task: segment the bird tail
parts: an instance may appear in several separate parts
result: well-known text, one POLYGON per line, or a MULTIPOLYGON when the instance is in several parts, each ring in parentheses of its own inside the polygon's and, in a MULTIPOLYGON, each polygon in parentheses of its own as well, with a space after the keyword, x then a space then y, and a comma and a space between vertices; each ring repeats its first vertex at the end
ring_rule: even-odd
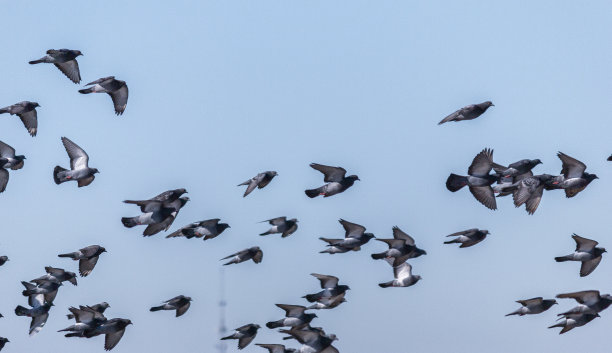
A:
POLYGON ((386 253, 384 252, 380 253, 376 253, 371 255, 372 258, 376 260, 381 259, 387 258, 386 257, 386 253))
POLYGON ((46 61, 44 56, 43 58, 36 60, 29 61, 29 64, 34 64, 45 63, 46 61))
POLYGON ((449 191, 454 192, 455 192, 467 185, 467 177, 454 174, 451 173, 448 178, 446 182, 446 186, 449 191))
POLYGON ((305 194, 310 198, 314 198, 318 196, 323 192, 322 187, 319 187, 321 188, 305 190, 305 194))
POLYGON ((271 232, 267 231, 258 235, 263 236, 271 234, 271 232))
POLYGON ((389 281, 391 282, 379 283, 379 286, 382 288, 387 288, 392 286, 393 285, 393 281, 389 281))
POLYGON ((519 315, 519 310, 517 310, 515 311, 505 315, 506 316, 519 315))
POLYGON ((1 110, 0 108, 0 114, 7 113, 10 111, 6 108, 2 108, 1 110))
POLYGON ((556 324, 548 327, 548 328, 563 327, 566 325, 563 323, 558 323, 556 324))
POLYGON ((318 298, 316 294, 309 294, 302 297, 307 300, 307 301, 311 303, 316 302, 318 298))
POLYGON ((67 181, 65 180, 61 180, 59 176, 59 173, 68 170, 59 166, 56 166, 54 169, 53 173, 53 177, 56 184, 62 184, 60 183, 67 181))
POLYGON ((278 320, 280 321, 273 321, 266 323, 266 326, 270 329, 278 328, 283 326, 282 320, 278 320))
POLYGON ((89 88, 82 89, 78 91, 79 93, 86 94, 93 93, 94 91, 93 87, 89 87, 89 88))
POLYGON ((121 220, 124 226, 128 228, 131 228, 137 225, 138 225, 138 217, 123 217, 121 220))
POLYGON ((24 290, 23 292, 22 290, 22 295, 27 297, 28 296, 32 295, 33 294, 34 294, 32 290, 24 290))
POLYGON ((232 336, 234 335, 229 335, 231 336, 227 336, 220 339, 223 340, 233 339, 236 338, 232 336))
POLYGON ((65 334, 65 337, 84 337, 83 332, 73 332, 65 334))
POLYGON ((571 256, 567 255, 569 256, 555 257, 555 261, 557 262, 561 262, 570 261, 572 259, 571 256))
POLYGON ((74 258, 74 253, 68 253, 64 254, 59 254, 58 257, 63 257, 74 258))
POLYGON ((458 242, 455 238, 454 240, 446 241, 445 240, 444 244, 449 244, 458 243, 458 242))
POLYGON ((150 311, 153 312, 159 311, 163 309, 163 306, 158 306, 154 307, 152 307, 151 306, 150 311))
POLYGON ((18 305, 15 309, 15 314, 18 316, 26 316, 28 312, 28 309, 20 305, 18 305))

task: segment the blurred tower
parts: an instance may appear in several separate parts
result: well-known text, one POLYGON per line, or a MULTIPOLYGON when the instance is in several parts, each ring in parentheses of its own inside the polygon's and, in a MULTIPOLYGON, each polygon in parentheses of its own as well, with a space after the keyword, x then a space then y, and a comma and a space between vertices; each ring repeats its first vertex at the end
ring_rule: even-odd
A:
MULTIPOLYGON (((225 291, 224 284, 225 286, 224 274, 224 270, 225 269, 221 268, 220 273, 220 292, 219 311, 220 317, 219 326, 218 330, 219 338, 226 336, 227 330, 225 320, 225 308, 227 304, 225 300, 225 291)), ((216 346, 218 353, 227 353, 227 346, 225 342, 220 340, 216 346)))

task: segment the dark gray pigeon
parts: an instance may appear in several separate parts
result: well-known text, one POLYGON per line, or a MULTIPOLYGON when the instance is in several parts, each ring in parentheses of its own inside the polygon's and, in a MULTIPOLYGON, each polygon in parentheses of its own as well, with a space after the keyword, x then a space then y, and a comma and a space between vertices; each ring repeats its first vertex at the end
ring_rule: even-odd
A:
POLYGON ((550 187, 554 181, 554 176, 547 174, 538 175, 525 177, 514 183, 503 187, 499 190, 503 193, 512 192, 515 207, 519 207, 525 203, 526 212, 531 215, 535 213, 541 201, 544 189, 550 189, 550 187))
POLYGON ((68 331, 69 333, 65 334, 65 337, 85 337, 85 330, 90 332, 100 325, 106 322, 107 318, 101 313, 106 309, 97 310, 92 307, 84 306, 80 306, 79 309, 72 307, 68 308, 71 314, 66 315, 70 319, 75 319, 76 323, 68 327, 58 331, 59 332, 64 332, 68 331))
POLYGON ((52 63, 67 77, 74 83, 80 83, 81 79, 78 62, 77 63, 76 57, 84 55, 79 50, 59 49, 60 50, 49 49, 46 53, 47 55, 37 60, 29 61, 29 64, 52 63))
POLYGON ((362 245, 366 244, 371 239, 376 237, 371 233, 365 233, 366 228, 360 225, 346 221, 346 220, 341 219, 339 220, 345 231, 345 239, 335 239, 320 237, 319 239, 328 243, 328 249, 319 252, 322 253, 331 253, 329 254, 344 253, 350 251, 359 251, 362 245))
POLYGON ((395 262, 394 265, 399 265, 409 259, 428 254, 425 251, 416 247, 414 239, 395 225, 392 229, 394 238, 392 239, 385 239, 377 238, 376 240, 386 243, 390 249, 381 253, 371 254, 372 259, 384 259, 393 258, 395 262))
POLYGON ((25 156, 15 154, 15 149, 10 146, 4 142, 0 141, 0 192, 6 191, 5 190, 9 180, 9 173, 7 169, 16 170, 21 169, 24 165, 25 156))
POLYGON ((8 260, 9 262, 9 260, 8 256, 3 256, 5 255, 1 256, 0 257, 0 266, 4 265, 8 260))
POLYGON ((555 298, 569 298, 574 299, 581 305, 579 305, 568 311, 558 315, 565 316, 570 314, 583 313, 598 313, 608 308, 612 303, 612 296, 608 294, 600 294, 600 292, 596 290, 588 290, 584 291, 575 292, 559 294, 555 298))
POLYGON ((69 281, 72 284, 76 286, 77 284, 76 274, 73 272, 63 270, 65 269, 50 267, 52 266, 46 266, 45 269, 47 273, 46 275, 42 276, 31 281, 30 282, 38 284, 49 281, 61 283, 65 281, 69 281))
POLYGON ((573 314, 568 315, 560 322, 547 328, 551 328, 560 327, 563 329, 558 333, 561 334, 566 333, 574 328, 583 326, 585 325, 597 317, 600 317, 599 314, 583 313, 573 314))
POLYGON ((182 188, 164 192, 151 199, 145 200, 125 200, 124 203, 133 204, 139 206, 143 214, 135 217, 123 217, 121 220, 125 227, 130 228, 139 225, 148 225, 142 234, 145 236, 153 235, 166 230, 171 226, 182 207, 189 201, 189 197, 179 197, 188 191, 182 188))
POLYGON ((445 241, 444 244, 450 244, 457 243, 461 244, 460 248, 470 247, 477 244, 485 239, 488 234, 490 234, 488 230, 481 230, 474 228, 463 231, 457 232, 446 236, 449 237, 458 237, 450 241, 445 241))
POLYGON ((101 78, 85 85, 91 87, 79 90, 79 93, 85 94, 94 93, 107 93, 111 97, 114 107, 116 115, 122 115, 126 108, 128 100, 128 88, 125 81, 116 80, 114 76, 108 76, 110 77, 101 78))
POLYGON ((309 309, 321 310, 324 309, 332 309, 347 301, 346 300, 345 297, 345 293, 341 293, 341 294, 335 296, 327 297, 320 298, 319 300, 312 305, 307 308, 309 309))
POLYGON ((558 304, 556 300, 552 299, 546 299, 546 300, 541 297, 534 298, 523 300, 517 300, 516 302, 522 305, 520 308, 510 313, 505 315, 506 316, 517 315, 521 316, 533 314, 538 314, 546 311, 554 305, 558 304))
POLYGON ((329 197, 341 193, 345 191, 353 185, 355 181, 360 180, 357 175, 346 176, 346 169, 339 167, 333 167, 315 163, 311 163, 310 166, 314 169, 319 171, 324 174, 324 180, 327 184, 315 189, 305 190, 306 195, 311 198, 313 198, 321 195, 325 197, 329 197))
POLYGON ((98 169, 89 167, 88 165, 89 157, 83 149, 66 137, 62 137, 61 140, 70 159, 70 170, 68 170, 59 166, 56 166, 53 173, 53 177, 56 184, 60 184, 69 181, 77 181, 79 187, 83 187, 92 183, 95 178, 95 174, 99 173, 98 169))
POLYGON ((252 247, 233 254, 223 258, 220 260, 232 259, 223 265, 237 264, 242 262, 247 261, 252 259, 254 263, 258 264, 262 261, 263 255, 263 251, 257 246, 252 247))
POLYGON ((151 307, 149 311, 153 312, 161 310, 176 310, 176 317, 182 316, 189 308, 192 300, 191 297, 187 297, 183 295, 180 295, 175 297, 164 302, 162 305, 158 306, 151 307))
POLYGON ((112 350, 119 342, 124 334, 125 330, 128 325, 132 324, 131 320, 119 318, 115 318, 106 321, 94 327, 93 329, 84 331, 83 336, 88 338, 104 334, 105 336, 105 342, 104 349, 108 351, 112 350))
POLYGON ((188 192, 183 188, 178 188, 180 189, 169 190, 162 193, 150 199, 146 200, 126 200, 122 202, 129 204, 134 204, 140 207, 140 208, 143 213, 150 212, 157 210, 162 207, 177 200, 181 196, 188 192))
POLYGON ((61 254, 57 257, 66 257, 79 262, 79 272, 82 277, 85 277, 91 273, 97 263, 99 256, 107 250, 103 247, 98 245, 91 245, 71 253, 61 254))
POLYGON ((292 234, 297 230, 298 226, 298 220, 294 218, 287 220, 287 217, 279 217, 263 221, 261 222, 267 222, 272 226, 269 230, 259 235, 263 236, 273 234, 281 233, 283 238, 288 236, 292 234))
POLYGON ((532 169, 539 164, 543 163, 538 159, 528 160, 530 159, 524 159, 511 164, 507 167, 502 166, 494 163, 494 167, 495 172, 506 178, 519 176, 531 172, 532 169))
POLYGON ((309 303, 325 301, 333 297, 344 295, 347 290, 350 290, 350 287, 346 285, 338 285, 339 279, 334 276, 315 273, 310 274, 320 281, 320 285, 323 290, 317 293, 312 294, 308 294, 302 297, 306 299, 309 303))
POLYGON ((271 182, 274 177, 279 174, 275 171, 266 171, 258 174, 254 177, 238 185, 239 186, 248 185, 243 197, 245 197, 251 193, 256 187, 260 189, 264 188, 266 186, 271 182))
POLYGON ((468 170, 468 176, 462 176, 451 173, 446 182, 446 186, 449 191, 455 192, 467 185, 470 191, 477 200, 486 207, 492 210, 496 210, 496 200, 491 185, 498 180, 497 176, 488 174, 494 166, 493 157, 493 150, 489 149, 483 149, 474 159, 468 170))
POLYGON ((6 343, 10 342, 7 338, 3 337, 0 337, 0 352, 3 349, 6 343))
POLYGON ((228 224, 224 223, 219 223, 220 219, 211 219, 199 222, 195 222, 181 228, 167 236, 165 238, 182 237, 186 237, 188 240, 194 237, 199 238, 205 237, 203 240, 211 239, 216 237, 223 232, 226 228, 231 228, 228 224))
POLYGON ((285 318, 279 320, 266 323, 266 326, 271 329, 282 327, 303 327, 311 322, 318 315, 310 313, 305 313, 306 307, 297 305, 277 304, 275 305, 280 308, 286 312, 285 318))
POLYGON ((15 308, 15 314, 18 316, 26 316, 32 318, 29 331, 29 335, 31 336, 39 332, 43 327, 45 325, 49 315, 48 313, 53 303, 49 302, 44 302, 44 297, 39 295, 40 296, 34 296, 35 300, 31 304, 32 308, 29 309, 19 305, 15 308))
POLYGON ((261 326, 254 324, 248 324, 235 329, 235 333, 231 335, 221 338, 221 340, 238 339, 238 349, 242 349, 249 345, 256 336, 258 330, 261 326))
POLYGON ((40 106, 37 102, 23 101, 7 107, 5 107, 0 109, 0 114, 7 113, 11 115, 16 115, 19 117, 31 136, 36 136, 37 132, 37 112, 35 108, 40 106))
MULTIPOLYGON (((80 306, 81 310, 92 310, 96 312, 96 313, 103 314, 107 308, 111 307, 110 306, 107 302, 103 302, 101 303, 96 304, 89 306, 80 306)), ((75 318, 75 314, 70 309, 71 313, 72 314, 67 314, 67 318, 69 319, 73 319, 75 318)), ((73 309, 75 308, 70 308, 73 309)))
POLYGON ((284 345, 276 344, 256 344, 256 345, 261 347, 267 349, 269 353, 296 353, 299 352, 295 349, 289 348, 285 348, 285 346, 284 345))
POLYGON ((63 284, 60 282, 48 281, 44 281, 37 285, 29 282, 21 281, 22 285, 26 288, 22 291, 22 295, 28 297, 28 301, 31 306, 35 306, 36 303, 40 301, 40 297, 42 297, 46 303, 52 303, 55 299, 59 288, 63 284))
POLYGON ((289 335, 304 345, 297 351, 301 353, 340 353, 336 348, 332 346, 332 342, 339 339, 333 334, 326 334, 321 328, 314 328, 306 326, 306 327, 299 329, 294 327, 289 330, 280 330, 281 333, 284 333, 289 335))
POLYGON ((602 259, 602 255, 606 252, 606 248, 596 247, 599 243, 596 241, 581 237, 573 233, 572 237, 576 243, 576 248, 574 253, 568 255, 554 258, 557 262, 574 261, 581 261, 580 276, 581 278, 587 276, 596 269, 602 259))
POLYGON ((437 124, 439 125, 451 121, 457 122, 465 120, 472 120, 477 118, 481 115, 490 107, 495 105, 491 101, 487 101, 479 104, 472 104, 464 107, 454 112, 446 117, 437 124))
POLYGON ((559 151, 557 155, 562 161, 562 169, 561 174, 563 175, 563 179, 558 182, 554 182, 558 188, 565 189, 566 197, 570 198, 576 195, 587 187, 594 179, 598 179, 597 174, 590 174, 585 172, 586 168, 585 164, 559 151))
POLYGON ((612 155, 608 157, 607 160, 608 161, 612 161, 612 155))
POLYGON ((387 282, 378 284, 381 288, 396 287, 408 287, 413 285, 417 283, 421 278, 421 276, 412 274, 412 266, 406 262, 396 265, 393 258, 387 259, 387 262, 393 267, 394 275, 394 280, 387 282))

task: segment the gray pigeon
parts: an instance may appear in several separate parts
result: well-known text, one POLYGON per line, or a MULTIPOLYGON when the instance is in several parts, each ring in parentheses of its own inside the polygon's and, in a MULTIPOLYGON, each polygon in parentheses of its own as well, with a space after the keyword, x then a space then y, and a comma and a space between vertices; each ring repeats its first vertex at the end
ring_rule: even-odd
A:
POLYGON ((446 117, 437 124, 439 125, 451 121, 457 122, 465 120, 470 120, 478 118, 481 115, 490 107, 495 105, 491 101, 487 101, 479 104, 474 104, 466 106, 454 112, 446 117))
POLYGON ((258 264, 262 261, 263 255, 263 251, 257 246, 255 246, 238 252, 223 258, 220 260, 232 259, 223 265, 237 264, 242 262, 247 261, 252 259, 254 263, 258 264))
POLYGON ((451 173, 446 182, 446 186, 449 191, 455 192, 467 185, 470 191, 477 200, 486 207, 492 210, 496 210, 496 201, 493 190, 491 186, 498 179, 497 176, 488 174, 494 166, 493 157, 493 150, 489 149, 483 149, 474 159, 468 170, 468 176, 462 176, 451 173))
MULTIPOLYGON (((0 337, 0 352, 3 349, 6 343, 11 342, 6 338, 4 337, 0 337)), ((281 353, 283 353, 282 351, 281 353)))
POLYGON ((538 175, 525 177, 514 183, 503 187, 499 190, 503 193, 512 192, 515 207, 519 207, 524 204, 527 212, 530 215, 534 214, 538 207, 542 198, 544 189, 548 189, 554 181, 554 176, 547 174, 538 175))
POLYGON ((139 206, 143 214, 135 217, 123 217, 121 220, 125 227, 130 228, 139 225, 148 225, 142 234, 145 236, 150 236, 166 230, 171 226, 182 207, 189 201, 189 197, 179 197, 188 191, 182 188, 164 192, 149 200, 125 200, 124 203, 133 204, 139 206))
POLYGON ((507 178, 525 174, 531 172, 532 169, 539 164, 543 163, 538 159, 531 160, 527 159, 524 159, 511 164, 507 167, 500 166, 498 165, 494 165, 494 170, 498 173, 503 177, 507 178))
POLYGON ((345 293, 342 293, 335 296, 327 297, 320 298, 319 300, 312 305, 307 308, 309 309, 321 310, 324 309, 332 309, 347 301, 344 297, 345 297, 345 293))
POLYGON ((353 185, 355 181, 360 180, 357 175, 346 176, 346 169, 339 167, 333 167, 315 163, 311 163, 310 166, 314 169, 319 171, 324 174, 324 180, 327 184, 315 189, 305 190, 306 195, 311 198, 314 198, 321 195, 325 197, 329 197, 341 193, 345 191, 353 185))
POLYGON ((52 303, 55 299, 59 288, 63 284, 60 282, 44 281, 37 285, 29 282, 21 281, 22 285, 26 288, 22 293, 22 295, 28 297, 28 302, 31 306, 35 306, 36 302, 40 301, 40 297, 42 297, 46 303, 52 303))
POLYGON ((69 181, 77 181, 79 187, 83 187, 92 183, 95 178, 95 174, 99 173, 98 169, 89 167, 88 165, 89 157, 83 149, 66 137, 62 137, 61 140, 70 159, 70 170, 68 170, 59 166, 56 166, 53 172, 53 176, 54 180, 57 185, 69 181))
POLYGON ((107 318, 102 314, 105 308, 99 309, 95 309, 94 307, 84 306, 80 306, 80 308, 70 307, 69 310, 71 314, 66 315, 70 319, 75 319, 76 323, 68 327, 58 331, 59 332, 64 332, 68 331, 69 333, 65 334, 65 337, 85 337, 85 331, 92 331, 98 326, 106 322, 107 318))
POLYGON ((294 218, 287 220, 287 217, 280 217, 271 219, 261 222, 267 222, 272 226, 269 230, 259 235, 263 236, 271 234, 281 233, 283 238, 288 236, 292 234, 297 230, 298 226, 298 220, 294 218))
POLYGON ((0 109, 0 114, 7 113, 11 115, 16 115, 19 117, 31 136, 36 136, 37 132, 37 112, 35 108, 40 106, 37 102, 23 101, 7 107, 5 107, 0 109))
POLYGON ((231 335, 221 338, 221 340, 238 339, 238 349, 242 349, 249 345, 256 336, 258 330, 261 326, 254 324, 248 324, 235 329, 235 333, 231 335))
POLYGON ((219 223, 220 219, 211 219, 199 222, 195 222, 181 228, 165 237, 167 238, 180 237, 182 236, 190 239, 194 237, 199 238, 205 237, 203 240, 211 239, 216 237, 223 232, 226 228, 231 228, 228 224, 224 223, 219 223))
POLYGON ((45 275, 35 279, 29 282, 40 284, 48 281, 62 283, 60 282, 68 281, 72 284, 76 286, 77 284, 76 274, 73 272, 63 270, 65 269, 50 267, 52 266, 46 266, 45 269, 47 273, 45 275))
POLYGON ((84 55, 78 50, 61 49, 57 50, 51 49, 46 52, 47 55, 37 60, 29 61, 29 64, 52 63, 67 77, 74 83, 79 84, 81 80, 78 62, 77 63, 76 57, 84 55))
POLYGON ((281 333, 289 334, 293 338, 304 345, 297 351, 300 353, 340 353, 336 348, 332 346, 332 342, 339 339, 333 334, 326 334, 321 328, 312 328, 307 326, 300 329, 296 328, 292 328, 289 330, 280 330, 281 333))
POLYGON ((297 353, 296 349, 289 348, 285 348, 285 346, 284 345, 276 344, 256 344, 256 345, 266 349, 271 353, 297 353))
POLYGON ((601 261, 603 253, 607 252, 605 248, 597 247, 598 242, 596 241, 581 237, 573 233, 572 237, 576 243, 576 248, 574 253, 568 255, 554 258, 557 262, 574 261, 581 261, 580 277, 584 277, 587 276, 594 271, 601 261))
POLYGON ((387 262, 393 267, 394 275, 395 279, 391 281, 379 284, 380 288, 397 287, 408 287, 413 285, 417 283, 421 278, 421 276, 412 274, 412 266, 406 262, 396 265, 393 258, 387 259, 387 262))
POLYGON ((282 327, 303 327, 311 322, 318 315, 310 313, 305 313, 306 307, 297 305, 277 304, 275 305, 280 308, 286 312, 285 318, 279 320, 266 323, 266 326, 271 329, 282 327))
POLYGON ((9 173, 7 169, 16 170, 21 169, 24 165, 24 161, 26 157, 22 155, 15 155, 15 149, 10 146, 4 142, 0 141, 0 192, 6 191, 5 190, 9 180, 9 173))
POLYGON ((126 327, 131 324, 132 324, 131 320, 119 318, 115 318, 106 321, 100 324, 93 329, 84 331, 84 337, 88 338, 103 334, 105 335, 105 342, 104 349, 108 351, 112 350, 118 343, 121 339, 125 332, 126 327))
POLYGON ((585 164, 559 151, 557 155, 562 161, 562 169, 561 173, 563 176, 562 180, 554 182, 558 188, 564 189, 567 198, 573 197, 586 188, 594 179, 598 179, 597 174, 590 174, 585 172, 586 168, 585 164))
POLYGON ((103 247, 98 245, 91 245, 71 253, 61 254, 57 257, 67 257, 79 262, 79 272, 82 277, 85 277, 91 273, 97 263, 99 256, 107 250, 103 247))
POLYGON ((350 290, 350 287, 346 285, 338 285, 339 279, 335 276, 319 274, 315 273, 310 274, 320 281, 320 285, 323 290, 317 293, 312 294, 308 294, 302 297, 311 303, 316 302, 320 302, 325 301, 337 296, 344 295, 347 290, 350 290))
POLYGON ((561 334, 566 333, 574 328, 583 326, 585 325, 597 317, 600 317, 599 314, 583 313, 573 314, 568 315, 560 322, 547 328, 551 328, 560 327, 563 329, 558 333, 561 334))
POLYGON ((158 306, 151 307, 149 311, 153 312, 161 310, 176 310, 176 317, 182 316, 189 308, 192 300, 191 297, 187 297, 183 295, 180 295, 175 297, 164 302, 162 305, 158 306))
POLYGON ((85 94, 94 93, 106 93, 111 97, 114 107, 116 115, 122 115, 126 108, 128 100, 128 88, 125 81, 116 80, 114 76, 108 76, 110 77, 101 78, 85 85, 91 87, 79 90, 79 93, 85 94))
MULTIPOLYGON (((81 306, 81 310, 85 310, 86 309, 95 311, 96 313, 103 314, 108 307, 109 309, 110 305, 106 302, 103 302, 89 306, 81 306)), ((71 309, 71 314, 67 314, 67 318, 70 319, 74 319, 75 317, 74 312, 73 314, 71 309)))
POLYGON ((8 260, 9 262, 9 260, 8 256, 3 256, 5 255, 1 256, 0 257, 0 266, 4 265, 8 260))
POLYGON ((366 228, 360 225, 346 221, 346 220, 341 219, 339 220, 345 231, 345 239, 335 239, 320 237, 319 239, 328 243, 328 249, 319 252, 322 253, 330 253, 328 254, 344 253, 350 251, 359 251, 362 245, 366 244, 371 239, 375 237, 372 233, 365 233, 366 228))
POLYGON ((416 247, 414 239, 395 225, 392 229, 394 238, 392 239, 385 239, 377 238, 376 240, 386 243, 390 249, 381 253, 371 254, 372 259, 384 259, 393 258, 395 262, 394 265, 399 265, 409 259, 428 254, 425 251, 416 247))
POLYGON ((554 305, 558 304, 556 300, 552 299, 546 299, 546 300, 541 297, 534 298, 523 300, 517 300, 516 302, 522 305, 520 308, 510 313, 505 315, 506 316, 517 315, 522 316, 532 314, 538 314, 546 311, 554 305))
POLYGON ((470 247, 477 244, 485 239, 488 234, 490 234, 488 230, 481 230, 474 228, 463 231, 457 232, 446 236, 449 237, 453 237, 455 236, 458 237, 450 241, 445 241, 444 244, 450 244, 457 243, 461 244, 460 248, 470 247))
POLYGON ((15 308, 15 314, 18 316, 26 316, 32 318, 30 326, 29 335, 31 336, 39 332, 43 327, 45 325, 49 315, 48 313, 53 303, 49 302, 44 302, 43 296, 34 296, 35 300, 31 304, 32 308, 29 309, 19 305, 15 308))
POLYGON ((581 305, 579 305, 568 311, 558 315, 565 316, 570 314, 583 313, 598 313, 608 308, 612 303, 612 296, 608 294, 600 294, 600 292, 596 290, 588 290, 584 291, 575 292, 559 294, 555 298, 569 298, 574 299, 581 305))
POLYGON ((129 204, 134 204, 140 207, 140 208, 143 213, 150 212, 157 210, 162 207, 177 200, 181 196, 188 192, 183 188, 178 188, 180 189, 169 190, 162 193, 150 199, 146 200, 126 200, 122 202, 129 204))
POLYGON ((248 185, 243 197, 245 197, 251 193, 256 187, 260 189, 264 188, 266 186, 271 182, 274 177, 279 174, 275 171, 266 171, 258 174, 254 177, 238 185, 239 186, 248 185))

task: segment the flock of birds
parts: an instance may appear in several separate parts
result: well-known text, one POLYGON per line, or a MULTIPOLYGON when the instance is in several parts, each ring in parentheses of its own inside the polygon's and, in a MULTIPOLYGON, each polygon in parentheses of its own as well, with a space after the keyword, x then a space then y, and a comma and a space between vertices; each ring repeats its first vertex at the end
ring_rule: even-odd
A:
MULTIPOLYGON (((533 214, 539 206, 544 190, 564 189, 568 198, 574 197, 588 186, 598 176, 586 172, 586 164, 559 151, 558 156, 563 164, 560 175, 535 174, 531 171, 542 162, 538 159, 524 159, 507 166, 493 162, 493 149, 484 149, 473 159, 466 176, 450 174, 446 183, 447 190, 455 192, 467 186, 475 198, 488 209, 496 210, 496 198, 511 195, 517 208, 524 204, 528 214, 533 214)), ((283 318, 265 323, 268 329, 277 329, 285 335, 284 340, 293 339, 301 344, 299 349, 287 348, 281 344, 256 344, 272 353, 333 353, 338 351, 332 344, 338 337, 310 324, 318 315, 307 311, 333 309, 345 302, 345 296, 350 286, 340 284, 336 276, 311 273, 320 283, 321 291, 303 296, 310 305, 275 304, 286 313, 283 318)), ((392 227, 393 238, 377 238, 362 225, 339 219, 344 231, 344 238, 319 238, 327 245, 320 253, 336 254, 359 250, 372 239, 385 243, 389 249, 370 255, 374 260, 385 260, 393 268, 393 279, 378 285, 383 288, 414 286, 422 277, 412 274, 412 266, 406 261, 427 254, 425 250, 418 248, 414 239, 398 227, 392 227)), ((17 306, 14 314, 31 318, 30 335, 39 332, 45 324, 59 288, 67 281, 77 286, 77 274, 63 269, 47 266, 45 275, 22 283, 29 307, 17 306)), ((105 336, 104 348, 111 351, 119 342, 132 321, 122 318, 108 318, 103 314, 111 305, 103 303, 70 307, 67 317, 76 322, 60 331, 67 337, 86 337, 105 336)), ((151 236, 170 229, 180 210, 188 203, 187 190, 181 188, 167 191, 149 199, 123 201, 139 207, 141 214, 120 219, 125 227, 146 226, 142 235, 151 236)), ((595 290, 559 294, 556 298, 572 298, 578 302, 578 306, 559 314, 559 322, 550 327, 562 327, 560 334, 586 324, 595 318, 612 303, 612 296, 595 290)), ((89 157, 84 149, 66 137, 61 137, 62 142, 70 159, 70 169, 57 166, 53 171, 53 178, 56 184, 73 181, 81 188, 93 183, 98 170, 89 166, 89 157)), ((360 177, 348 174, 344 168, 312 163, 311 167, 324 175, 324 185, 304 191, 309 198, 334 196, 351 188, 360 177)), ((598 242, 573 234, 576 248, 573 253, 555 258, 557 262, 576 261, 581 263, 580 276, 587 276, 597 268, 606 250, 597 246, 598 242)), ((106 93, 110 95, 117 115, 123 114, 127 106, 128 90, 126 83, 111 76, 91 82, 80 93, 106 93)), ((47 50, 47 55, 29 64, 52 63, 74 83, 79 84, 81 79, 77 57, 84 55, 78 50, 47 50)), ((169 234, 167 238, 179 237, 213 239, 231 227, 219 219, 209 219, 188 224, 169 234)), ((76 251, 57 255, 79 262, 78 268, 81 278, 90 275, 106 249, 99 245, 90 245, 76 251)), ((14 148, 0 141, 0 193, 6 189, 9 178, 9 169, 14 171, 23 168, 26 156, 16 154, 14 148)), ((37 103, 25 101, 0 109, 0 113, 8 113, 19 117, 32 137, 37 135, 37 103)), ((538 297, 516 301, 522 306, 508 315, 540 314, 557 304, 556 300, 538 297)), ((294 218, 278 217, 264 221, 272 227, 259 235, 280 234, 284 238, 296 233, 299 221, 294 218)), ((460 248, 470 247, 484 240, 489 230, 470 229, 447 235, 454 238, 443 244, 460 244, 460 248)), ((476 119, 494 104, 488 101, 461 108, 438 123, 476 119)), ((183 295, 179 295, 150 308, 151 312, 166 310, 174 311, 177 318, 188 312, 193 298, 183 295)), ((237 339, 239 350, 247 347, 255 338, 261 326, 252 322, 235 329, 234 333, 221 340, 237 339)), ((263 259, 263 251, 257 245, 222 258, 224 265, 238 264, 250 260, 259 264, 263 259)), ((274 171, 265 171, 237 186, 246 186, 244 198, 256 189, 264 189, 278 174, 274 171)), ((0 350, 10 340, 0 337, 0 350)), ((5 256, 0 256, 0 267, 9 259, 5 256)))

